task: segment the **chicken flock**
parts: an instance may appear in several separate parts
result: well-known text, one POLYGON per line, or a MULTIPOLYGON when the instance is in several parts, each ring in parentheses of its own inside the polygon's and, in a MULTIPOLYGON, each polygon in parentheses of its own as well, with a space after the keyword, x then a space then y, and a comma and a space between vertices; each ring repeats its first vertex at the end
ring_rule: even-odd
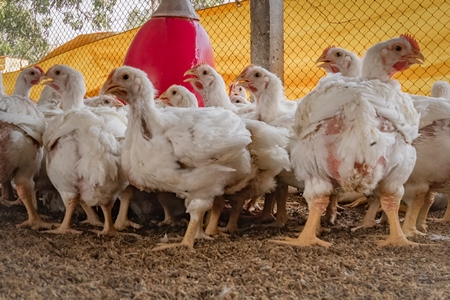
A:
MULTIPOLYGON (((103 225, 100 235, 113 235, 129 226, 138 229, 142 226, 128 220, 128 209, 136 190, 176 195, 176 201, 183 201, 190 219, 182 242, 157 244, 154 250, 183 246, 193 248, 196 239, 212 239, 223 232, 235 233, 242 208, 254 205, 257 199, 264 196, 264 206, 258 221, 273 221, 265 226, 283 227, 287 220, 286 202, 289 185, 301 189, 310 210, 305 226, 297 239, 271 240, 276 243, 298 246, 319 245, 329 247, 330 243, 320 239, 320 221, 323 215, 331 222, 335 222, 338 199, 347 193, 368 199, 370 206, 358 228, 377 225, 376 214, 380 206, 389 225, 390 234, 380 245, 415 245, 406 237, 425 234, 427 214, 436 193, 448 193, 450 186, 450 134, 450 85, 443 81, 436 82, 429 97, 412 95, 402 92, 400 83, 391 76, 425 60, 417 41, 410 35, 406 34, 374 45, 368 49, 362 59, 350 51, 332 46, 325 49, 316 62, 329 73, 320 79, 314 90, 301 99, 293 102, 285 98, 282 82, 276 75, 261 67, 249 65, 236 78, 228 90, 223 78, 209 64, 200 64, 185 72, 186 80, 203 98, 205 108, 198 108, 196 97, 184 86, 174 85, 155 99, 157 93, 147 75, 139 69, 125 66, 112 70, 97 97, 84 100, 86 90, 83 74, 67 65, 55 65, 45 72, 38 66, 27 68, 19 74, 13 95, 6 95, 0 80, 0 170, 3 204, 24 203, 29 218, 18 226, 56 234, 79 233, 71 227, 72 216, 79 203, 86 214, 88 224, 103 225), (61 224, 46 223, 37 212, 36 192, 54 188, 64 201, 65 215, 61 224), (219 228, 219 218, 227 201, 232 207, 226 228, 219 228), (29 97, 31 88, 38 84, 46 85, 38 102, 34 103, 29 97), (401 199, 408 205, 404 223, 400 224, 398 212, 401 199), (114 223, 111 211, 116 199, 121 200, 119 213, 114 223), (96 205, 102 209, 105 218, 103 224, 93 209, 96 205), (271 212, 276 203, 277 213, 274 219, 271 212)), ((169 203, 161 200, 167 218, 162 223, 167 224, 173 221, 169 203)), ((450 221, 448 209, 442 221, 450 221)))

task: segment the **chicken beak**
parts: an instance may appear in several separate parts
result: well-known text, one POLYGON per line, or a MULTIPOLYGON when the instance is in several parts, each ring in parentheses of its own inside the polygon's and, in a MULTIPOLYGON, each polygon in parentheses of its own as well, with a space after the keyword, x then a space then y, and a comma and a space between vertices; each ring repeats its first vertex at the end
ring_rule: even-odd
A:
POLYGON ((167 92, 163 92, 158 98, 163 101, 166 100, 168 100, 169 99, 166 93, 167 92))
POLYGON ((327 58, 323 56, 322 56, 314 63, 316 63, 318 68, 323 68, 323 67, 328 65, 332 63, 334 63, 334 61, 327 58))
POLYGON ((419 65, 424 63, 425 59, 424 55, 419 51, 420 52, 410 54, 406 56, 405 57, 411 65, 415 64, 419 64, 419 65))
POLYGON ((192 68, 188 70, 184 73, 184 76, 188 76, 189 75, 193 77, 190 77, 186 78, 183 82, 190 82, 196 80, 198 77, 195 71, 195 68, 192 68))
POLYGON ((54 82, 53 78, 46 76, 48 75, 42 75, 40 81, 40 85, 49 86, 55 90, 58 91, 60 89, 58 85, 54 82))
POLYGON ((165 99, 160 99, 162 102, 168 106, 173 106, 169 99, 167 98, 163 98, 165 99))
POLYGON ((117 108, 119 108, 124 106, 124 103, 121 102, 119 98, 117 102, 114 106, 117 108))
POLYGON ((244 73, 240 73, 235 79, 233 83, 234 84, 237 86, 247 87, 250 82, 251 84, 251 81, 247 79, 244 73))

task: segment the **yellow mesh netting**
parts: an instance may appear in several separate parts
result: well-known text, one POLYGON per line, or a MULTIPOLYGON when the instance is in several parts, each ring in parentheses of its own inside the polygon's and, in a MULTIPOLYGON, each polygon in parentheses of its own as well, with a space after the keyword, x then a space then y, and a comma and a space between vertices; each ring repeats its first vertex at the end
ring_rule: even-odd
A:
MULTIPOLYGON (((354 1, 308 1, 284 0, 284 50, 285 69, 284 82, 287 98, 298 99, 313 89, 320 77, 324 76, 325 72, 317 68, 314 63, 326 46, 333 45, 342 47, 362 55, 369 46, 403 33, 411 33, 418 40, 426 59, 425 65, 415 66, 397 76, 406 92, 429 95, 431 85, 438 79, 449 79, 449 69, 450 63, 448 51, 450 44, 450 5, 445 1, 388 1, 380 0, 368 2, 362 0, 354 1)), ((131 30, 117 34, 109 32, 81 35, 54 50, 37 63, 45 70, 55 64, 68 64, 85 74, 88 96, 96 95, 108 74, 113 68, 121 66, 129 45, 138 29, 131 30)), ((209 34, 214 51, 217 70, 221 73, 229 84, 242 69, 250 63, 250 1, 243 1, 240 6, 233 3, 197 11, 201 19, 201 23, 209 34)), ((3 74, 6 92, 11 94, 18 72, 3 74)), ((37 99, 43 87, 37 85, 32 92, 32 98, 37 99)))

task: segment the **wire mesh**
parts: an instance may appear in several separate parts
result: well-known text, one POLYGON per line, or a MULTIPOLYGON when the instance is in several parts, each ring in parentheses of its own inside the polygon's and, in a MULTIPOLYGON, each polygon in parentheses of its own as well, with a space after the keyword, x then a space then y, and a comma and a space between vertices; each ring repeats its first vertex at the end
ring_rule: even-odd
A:
MULTIPOLYGON (((397 76, 406 92, 428 95, 431 85, 437 80, 448 80, 450 75, 450 61, 448 53, 450 38, 450 4, 445 1, 426 1, 422 0, 402 1, 394 0, 354 1, 284 0, 284 81, 286 96, 290 99, 298 99, 313 89, 319 78, 325 75, 325 71, 316 67, 314 63, 325 47, 333 45, 348 49, 361 56, 370 45, 403 33, 412 33, 418 40, 426 59, 426 64, 412 68, 397 76)), ((89 97, 98 92, 99 85, 89 86, 89 82, 105 78, 111 69, 122 64, 128 47, 139 28, 159 5, 160 0, 133 1, 126 0, 43 0, 0 1, 0 69, 4 74, 5 92, 12 93, 17 71, 29 64, 66 64, 81 70, 86 79, 89 97)), ((214 50, 216 67, 228 84, 250 63, 250 0, 191 0, 209 36, 214 50)), ((42 87, 36 87, 35 96, 42 87)))

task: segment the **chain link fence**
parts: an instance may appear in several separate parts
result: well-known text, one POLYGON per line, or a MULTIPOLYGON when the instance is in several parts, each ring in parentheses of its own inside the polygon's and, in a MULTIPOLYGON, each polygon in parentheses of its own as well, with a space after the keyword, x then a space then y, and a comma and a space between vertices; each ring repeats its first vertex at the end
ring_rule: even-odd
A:
MULTIPOLYGON (((446 1, 425 1, 421 0, 403 1, 394 0, 354 1, 316 1, 284 0, 284 82, 286 94, 289 99, 298 99, 313 89, 317 82, 325 73, 323 69, 318 69, 314 63, 327 46, 333 45, 348 49, 361 56, 373 44, 404 33, 410 33, 416 37, 426 58, 426 64, 412 68, 397 76, 406 92, 428 95, 435 80, 450 80, 450 60, 449 56, 450 32, 450 4, 446 1)), ((90 97, 95 95, 111 69, 121 65, 131 41, 139 28, 159 5, 160 0, 135 1, 123 0, 45 0, 0 1, 0 69, 3 73, 6 92, 11 93, 18 70, 29 64, 38 64, 46 69, 56 63, 71 65, 84 73, 90 97)), ((209 36, 214 50, 217 71, 221 73, 228 84, 250 63, 250 0, 191 0, 209 36)), ((42 87, 36 87, 31 96, 36 100, 42 87)))

